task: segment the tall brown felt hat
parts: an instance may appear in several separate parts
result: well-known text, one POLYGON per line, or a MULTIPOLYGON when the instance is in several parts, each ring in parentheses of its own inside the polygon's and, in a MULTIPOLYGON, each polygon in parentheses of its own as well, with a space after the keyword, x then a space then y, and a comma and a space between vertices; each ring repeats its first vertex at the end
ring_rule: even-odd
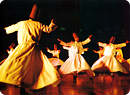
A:
POLYGON ((35 19, 36 18, 38 13, 38 9, 37 4, 34 4, 33 6, 29 17, 33 19, 35 19))

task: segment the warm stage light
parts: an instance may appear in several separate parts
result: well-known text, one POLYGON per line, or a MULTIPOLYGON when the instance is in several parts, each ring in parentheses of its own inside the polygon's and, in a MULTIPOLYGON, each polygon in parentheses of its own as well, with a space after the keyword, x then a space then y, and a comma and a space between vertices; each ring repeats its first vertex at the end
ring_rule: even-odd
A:
POLYGON ((130 0, 126 0, 129 2, 130 4, 130 0))
POLYGON ((125 95, 130 95, 130 92, 127 94, 125 95))
POLYGON ((0 3, 4 1, 5 0, 0 0, 0 3))

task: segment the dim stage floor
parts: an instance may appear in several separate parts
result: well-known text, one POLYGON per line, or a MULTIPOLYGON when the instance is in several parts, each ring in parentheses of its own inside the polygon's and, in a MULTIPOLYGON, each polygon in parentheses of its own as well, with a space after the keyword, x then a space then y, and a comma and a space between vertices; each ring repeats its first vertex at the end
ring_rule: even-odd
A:
MULTIPOLYGON (((23 91, 22 90, 21 95, 127 95, 129 93, 130 89, 130 75, 123 75, 115 74, 112 76, 113 75, 104 74, 100 74, 92 78, 90 77, 88 77, 88 75, 84 73, 85 74, 79 74, 77 78, 77 81, 75 82, 73 82, 73 76, 71 75, 66 75, 62 77, 62 81, 61 81, 60 85, 56 86, 58 87, 49 86, 45 88, 38 91, 33 91, 32 94, 28 94, 23 91)), ((7 93, 6 89, 3 89, 2 92, 6 95, 8 95, 5 93, 7 93)), ((17 94, 17 90, 14 95, 18 95, 20 94, 17 94)))

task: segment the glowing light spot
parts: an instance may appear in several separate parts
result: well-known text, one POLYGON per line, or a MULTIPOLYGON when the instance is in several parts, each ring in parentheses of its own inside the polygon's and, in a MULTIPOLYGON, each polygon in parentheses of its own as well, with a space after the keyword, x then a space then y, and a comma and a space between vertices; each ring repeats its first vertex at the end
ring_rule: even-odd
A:
POLYGON ((129 2, 130 4, 130 0, 126 0, 129 2))
POLYGON ((3 95, 5 95, 1 93, 3 92, 0 92, 0 95, 3 95))
POLYGON ((125 95, 130 95, 130 92, 127 94, 125 95))
POLYGON ((60 28, 61 31, 65 31, 67 29, 63 27, 60 28))
POLYGON ((0 0, 0 3, 4 1, 5 0, 0 0))

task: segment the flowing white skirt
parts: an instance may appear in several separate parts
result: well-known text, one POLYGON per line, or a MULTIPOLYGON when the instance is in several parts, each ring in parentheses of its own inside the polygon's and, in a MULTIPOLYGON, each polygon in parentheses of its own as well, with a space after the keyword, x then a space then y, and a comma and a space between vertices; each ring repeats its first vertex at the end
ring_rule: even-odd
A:
POLYGON ((116 72, 121 71, 119 72, 127 73, 126 69, 118 62, 114 56, 104 56, 99 59, 92 65, 91 69, 94 71, 103 71, 107 69, 108 70, 111 72, 116 72))
POLYGON ((39 89, 52 84, 58 81, 59 77, 59 76, 56 70, 53 66, 48 59, 45 54, 44 55, 40 49, 39 51, 39 49, 36 45, 32 43, 27 43, 29 44, 19 44, 14 50, 8 57, 0 66, 0 82, 6 83, 19 86, 21 87, 22 86, 33 89, 39 89))
POLYGON ((58 58, 49 58, 49 60, 52 64, 54 66, 58 66, 63 65, 64 62, 60 59, 58 58))
POLYGON ((79 72, 83 70, 91 70, 89 65, 88 64, 82 56, 78 54, 74 55, 76 56, 72 56, 68 58, 62 66, 61 65, 60 72, 63 74, 68 74, 72 72, 76 72, 75 71, 79 72))

